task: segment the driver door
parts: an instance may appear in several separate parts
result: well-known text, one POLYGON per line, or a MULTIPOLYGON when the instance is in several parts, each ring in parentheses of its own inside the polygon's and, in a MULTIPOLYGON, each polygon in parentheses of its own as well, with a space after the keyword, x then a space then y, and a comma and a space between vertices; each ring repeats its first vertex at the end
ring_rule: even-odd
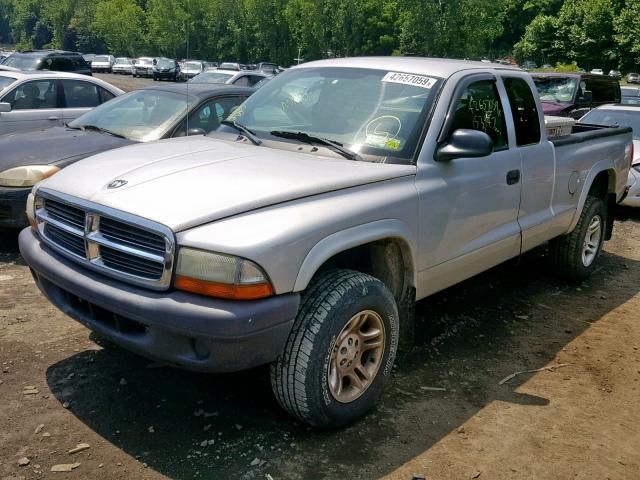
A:
POLYGON ((418 175, 421 257, 420 262, 421 274, 419 297, 428 295, 472 276, 519 254, 521 243, 521 233, 518 221, 521 188, 520 175, 521 158, 514 141, 510 137, 507 127, 510 114, 505 107, 508 103, 502 84, 490 74, 476 74, 462 83, 456 93, 447 124, 441 134, 444 145, 454 130, 461 129, 481 130, 493 139, 494 151, 488 156, 477 158, 459 158, 438 162, 432 160, 426 165, 422 165, 418 175))

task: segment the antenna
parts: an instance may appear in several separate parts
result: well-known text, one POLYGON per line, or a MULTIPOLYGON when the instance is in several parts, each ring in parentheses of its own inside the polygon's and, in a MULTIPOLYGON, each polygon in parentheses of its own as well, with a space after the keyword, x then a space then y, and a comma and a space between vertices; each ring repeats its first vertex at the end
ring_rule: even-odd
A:
MULTIPOLYGON (((185 15, 185 23, 186 45, 186 60, 184 64, 186 68, 186 61, 188 61, 190 57, 189 50, 189 22, 188 22, 190 11, 190 2, 188 1, 186 2, 187 8, 187 15, 185 15)), ((186 121, 186 137, 189 133, 189 118, 190 114, 189 107, 189 99, 190 101, 189 92, 189 79, 187 76, 186 81, 186 94, 187 98, 186 121)))

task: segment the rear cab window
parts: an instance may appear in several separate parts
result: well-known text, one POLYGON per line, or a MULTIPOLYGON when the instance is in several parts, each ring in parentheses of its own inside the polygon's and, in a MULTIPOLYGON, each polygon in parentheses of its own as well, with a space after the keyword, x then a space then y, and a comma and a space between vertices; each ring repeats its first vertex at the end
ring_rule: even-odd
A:
POLYGON ((533 94, 527 82, 520 78, 510 77, 503 80, 509 101, 515 129, 517 146, 523 146, 537 144, 540 142, 541 134, 539 114, 533 94))

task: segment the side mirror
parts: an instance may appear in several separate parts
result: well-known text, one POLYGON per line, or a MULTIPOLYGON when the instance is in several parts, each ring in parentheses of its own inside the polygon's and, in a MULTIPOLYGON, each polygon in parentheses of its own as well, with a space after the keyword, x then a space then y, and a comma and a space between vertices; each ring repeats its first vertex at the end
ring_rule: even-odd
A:
POLYGON ((187 136, 193 136, 202 135, 206 135, 206 132, 201 128, 189 128, 187 132, 187 136))
POLYGON ((7 113, 12 111, 12 108, 10 103, 4 102, 0 102, 0 113, 7 113))
POLYGON ((487 134, 481 131, 469 129, 458 129, 452 133, 448 142, 439 147, 436 153, 435 160, 439 162, 448 161, 457 158, 482 157, 490 155, 493 151, 493 142, 487 134))
POLYGON ((584 91, 582 99, 584 102, 591 103, 593 100, 593 95, 592 91, 584 91))

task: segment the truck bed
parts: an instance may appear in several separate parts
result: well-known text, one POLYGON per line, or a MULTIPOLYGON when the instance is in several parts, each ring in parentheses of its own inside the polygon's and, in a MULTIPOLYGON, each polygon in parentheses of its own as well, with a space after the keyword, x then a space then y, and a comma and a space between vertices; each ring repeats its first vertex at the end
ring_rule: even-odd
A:
POLYGON ((583 123, 576 123, 573 127, 570 135, 562 137, 550 138, 550 141, 557 147, 584 142, 600 138, 603 138, 632 132, 632 128, 624 126, 607 126, 583 123))

